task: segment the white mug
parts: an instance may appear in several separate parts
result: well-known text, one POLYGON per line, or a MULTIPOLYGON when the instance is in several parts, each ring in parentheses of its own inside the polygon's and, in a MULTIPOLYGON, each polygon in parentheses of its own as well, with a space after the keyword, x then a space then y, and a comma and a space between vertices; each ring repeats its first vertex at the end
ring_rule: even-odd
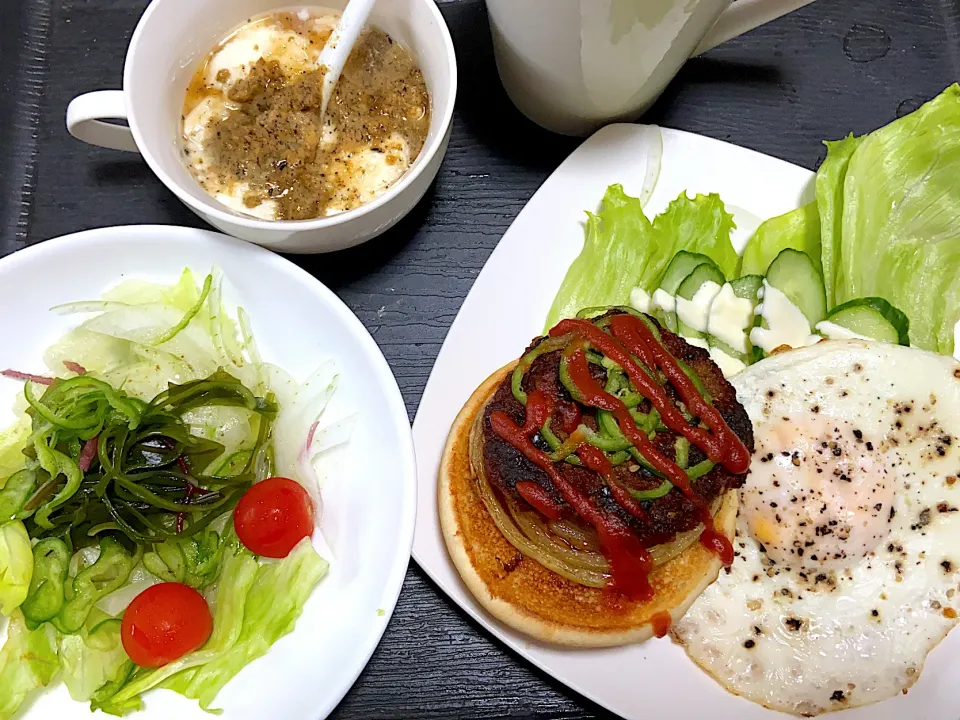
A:
POLYGON ((498 71, 508 95, 521 112, 544 128, 568 135, 587 135, 607 122, 636 120, 656 99, 688 58, 813 1, 807 0, 723 0, 486 0, 498 71))
MULTIPOLYGON (((283 0, 153 0, 135 29, 126 55, 122 90, 97 91, 78 96, 67 106, 66 123, 70 134, 85 142, 117 150, 138 151, 158 178, 196 214, 225 233, 280 251, 300 253, 332 251, 356 245, 386 230, 407 213, 425 193, 438 170, 448 142, 457 84, 456 61, 450 34, 434 0, 378 0, 369 20, 411 50, 418 61, 430 94, 432 119, 423 148, 412 166, 385 194, 354 210, 329 217, 297 221, 264 220, 236 212, 211 197, 190 174, 181 156, 181 114, 187 86, 194 71, 224 36, 252 16, 291 6, 283 0), (109 119, 125 120, 129 127, 105 122, 109 119)), ((339 9, 346 5, 346 0, 322 0, 318 5, 339 9)))

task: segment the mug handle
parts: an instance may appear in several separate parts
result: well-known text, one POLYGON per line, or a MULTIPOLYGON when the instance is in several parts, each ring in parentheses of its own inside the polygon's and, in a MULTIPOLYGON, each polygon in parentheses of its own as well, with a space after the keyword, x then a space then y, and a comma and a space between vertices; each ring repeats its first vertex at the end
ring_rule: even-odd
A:
POLYGON ((808 4, 814 0, 736 0, 722 13, 717 21, 691 55, 696 56, 718 45, 808 4))
POLYGON ((83 94, 74 98, 68 105, 66 113, 66 124, 68 132, 74 137, 87 143, 110 149, 134 152, 139 151, 129 127, 117 124, 103 122, 104 119, 127 120, 127 115, 123 92, 119 90, 102 90, 83 94))

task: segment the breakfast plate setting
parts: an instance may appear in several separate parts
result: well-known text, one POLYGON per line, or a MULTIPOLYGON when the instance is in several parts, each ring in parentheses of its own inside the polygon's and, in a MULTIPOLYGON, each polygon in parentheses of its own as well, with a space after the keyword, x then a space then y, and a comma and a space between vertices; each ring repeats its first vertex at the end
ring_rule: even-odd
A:
POLYGON ((332 0, 322 4, 157 0, 42 7, 16 0, 15 20, 1 30, 3 82, 14 94, 2 124, 0 192, 16 200, 0 213, 0 539, 0 720, 110 716, 138 718, 511 717, 955 719, 960 697, 952 672, 960 651, 960 521, 960 87, 945 69, 959 48, 925 8, 908 17, 891 8, 794 0, 668 0, 655 6, 612 0, 332 0))

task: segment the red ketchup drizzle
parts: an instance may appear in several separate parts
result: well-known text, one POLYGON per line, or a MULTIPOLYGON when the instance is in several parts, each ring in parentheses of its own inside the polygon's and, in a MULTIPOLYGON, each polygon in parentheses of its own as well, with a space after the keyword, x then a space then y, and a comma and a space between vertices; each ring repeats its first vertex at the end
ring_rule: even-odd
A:
POLYGON ((581 413, 577 405, 573 403, 564 402, 560 402, 557 408, 557 413, 560 424, 560 428, 568 435, 573 434, 580 424, 582 419, 581 413))
MULTIPOLYGON (((682 492, 695 507, 699 519, 705 527, 699 541, 708 549, 716 553, 726 566, 733 562, 733 549, 729 540, 715 529, 709 509, 693 488, 685 471, 674 462, 658 452, 647 437, 636 425, 626 406, 619 399, 603 390, 590 373, 584 350, 581 346, 570 354, 568 369, 570 378, 581 394, 582 403, 612 412, 624 434, 651 465, 682 492)), ((651 393, 658 394, 668 408, 680 417, 681 425, 675 428, 666 422, 666 412, 660 413, 668 427, 678 432, 682 427, 691 428, 669 401, 664 390, 655 384, 634 361, 628 352, 612 338, 589 322, 577 320, 564 320, 552 330, 551 335, 566 324, 566 331, 557 334, 578 333, 582 327, 587 340, 620 365, 632 379, 635 375, 646 378, 652 387, 651 393), (596 333, 603 337, 593 340, 596 333)), ((658 400, 646 394, 639 383, 634 380, 634 385, 658 408, 658 400)), ((716 439, 697 427, 707 438, 716 439)), ((700 402, 706 404, 701 396, 700 402)))
POLYGON ((628 340, 637 339, 637 346, 629 348, 647 365, 657 364, 678 391, 688 408, 704 420, 716 435, 702 428, 691 426, 670 400, 663 388, 635 362, 629 351, 614 338, 588 321, 576 319, 563 320, 550 331, 551 337, 573 333, 583 338, 624 369, 639 392, 651 402, 668 428, 681 434, 706 453, 712 461, 722 463, 730 472, 745 473, 749 465, 749 454, 737 436, 732 433, 719 413, 702 398, 691 381, 668 352, 656 340, 642 321, 631 315, 619 315, 611 317, 611 330, 628 333, 628 340), (639 327, 646 331, 652 343, 643 343, 639 331, 630 336, 630 331, 639 327), (619 318, 627 318, 634 323, 613 323, 619 318), (656 346, 659 353, 655 354, 652 346, 656 346))
POLYGON ((549 416, 552 409, 546 396, 539 391, 533 390, 528 395, 526 410, 526 422, 520 427, 505 413, 497 411, 490 415, 491 428, 502 439, 517 449, 548 475, 563 498, 579 516, 596 528, 601 546, 611 565, 611 583, 614 588, 628 597, 640 601, 649 600, 654 594, 647 577, 652 569, 652 559, 635 534, 617 517, 600 511, 592 501, 582 494, 564 478, 547 455, 533 444, 529 436, 541 427, 549 416))
POLYGON ((519 495, 539 512, 550 520, 559 520, 562 514, 562 510, 542 487, 536 483, 531 481, 521 481, 516 483, 515 487, 519 495))
POLYGON ((713 432, 723 453, 718 460, 731 472, 741 474, 749 470, 750 454, 741 440, 729 427, 719 411, 702 396, 691 378, 685 373, 676 360, 655 337, 648 326, 641 319, 629 314, 611 316, 611 330, 614 336, 623 342, 626 348, 649 364, 655 364, 664 374, 680 395, 689 410, 696 416, 702 419, 713 432))
POLYGON ((603 477, 617 503, 635 517, 646 522, 648 516, 638 501, 632 497, 616 476, 612 465, 600 449, 585 442, 578 447, 577 453, 583 464, 603 477))
POLYGON ((672 624, 672 618, 668 612, 658 612, 651 617, 650 623, 657 638, 662 638, 668 634, 672 624))

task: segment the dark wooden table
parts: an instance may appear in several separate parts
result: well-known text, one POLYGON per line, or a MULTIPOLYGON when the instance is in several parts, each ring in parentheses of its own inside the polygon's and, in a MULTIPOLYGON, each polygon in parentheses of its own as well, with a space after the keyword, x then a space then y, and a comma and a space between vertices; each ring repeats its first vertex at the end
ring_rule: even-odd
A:
MULTIPOLYGON (((689 62, 645 119, 732 142, 814 169, 825 155, 820 140, 869 131, 914 108, 960 78, 960 0, 823 0, 689 62)), ((337 292, 373 333, 395 372, 412 419, 438 349, 470 286, 504 231, 534 191, 579 141, 547 134, 526 121, 506 100, 495 72, 483 0, 454 0, 440 3, 459 53, 461 91, 449 150, 435 186, 413 213, 388 234, 359 249, 326 256, 292 258, 337 292)), ((144 223, 201 225, 134 156, 92 148, 70 138, 64 128, 64 110, 71 97, 86 90, 120 86, 125 47, 147 0, 0 0, 0 256, 54 236, 99 226, 144 223)), ((396 613, 374 658, 333 716, 339 718, 595 718, 607 713, 529 667, 476 627, 413 565, 410 569, 396 613)))

